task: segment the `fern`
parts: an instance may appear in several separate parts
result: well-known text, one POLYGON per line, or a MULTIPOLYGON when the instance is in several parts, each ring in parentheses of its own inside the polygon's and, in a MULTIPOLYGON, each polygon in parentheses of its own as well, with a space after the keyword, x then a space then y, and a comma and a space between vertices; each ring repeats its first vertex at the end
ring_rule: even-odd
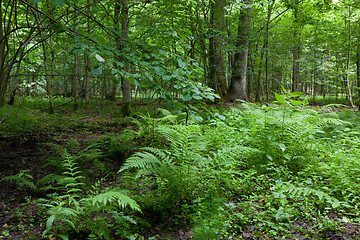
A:
POLYGON ((278 196, 287 193, 292 197, 307 197, 310 195, 314 195, 318 197, 320 202, 321 201, 325 198, 326 202, 332 206, 332 208, 336 208, 340 207, 340 203, 337 199, 322 191, 318 190, 308 187, 297 187, 292 184, 288 183, 283 184, 279 186, 280 189, 274 194, 278 196))
POLYGON ((116 204, 122 209, 126 209, 124 208, 129 207, 134 210, 142 212, 141 211, 140 206, 131 198, 128 196, 129 192, 128 190, 114 189, 92 196, 88 198, 83 199, 83 201, 87 201, 91 206, 97 206, 95 205, 104 206, 111 204, 116 204))
POLYGON ((29 174, 27 173, 31 170, 21 170, 18 174, 9 176, 7 176, 1 179, 1 181, 14 181, 15 183, 21 187, 27 186, 35 190, 37 189, 36 185, 33 182, 33 177, 29 174))
MULTIPOLYGON (((37 183, 40 185, 46 183, 56 183, 56 186, 52 189, 59 191, 61 195, 53 195, 55 200, 44 200, 48 202, 42 205, 48 208, 47 212, 51 216, 49 216, 43 236, 50 232, 51 230, 55 230, 56 236, 62 235, 56 232, 59 230, 55 223, 61 221, 63 221, 77 232, 84 222, 85 221, 93 221, 86 219, 90 216, 101 211, 105 211, 115 205, 119 208, 122 209, 129 207, 133 210, 140 211, 140 207, 132 198, 128 196, 129 192, 126 190, 112 189, 100 192, 100 183, 98 183, 94 186, 94 190, 87 193, 83 190, 86 186, 83 180, 84 178, 82 172, 78 166, 77 160, 88 153, 94 145, 93 146, 85 149, 75 156, 71 155, 67 150, 60 147, 56 147, 61 156, 63 171, 62 175, 50 174, 37 183)), ((109 233, 110 231, 107 227, 105 222, 100 221, 93 223, 88 223, 95 228, 90 230, 102 238, 110 239, 109 233)), ((63 237, 67 238, 66 233, 63 237)), ((51 189, 50 185, 47 189, 51 189)))
POLYGON ((138 170, 136 177, 139 178, 139 177, 153 174, 157 174, 161 175, 167 172, 173 172, 170 166, 174 165, 167 152, 156 148, 145 147, 140 149, 143 152, 138 152, 136 153, 125 161, 124 165, 120 168, 119 172, 121 172, 134 168, 138 170))

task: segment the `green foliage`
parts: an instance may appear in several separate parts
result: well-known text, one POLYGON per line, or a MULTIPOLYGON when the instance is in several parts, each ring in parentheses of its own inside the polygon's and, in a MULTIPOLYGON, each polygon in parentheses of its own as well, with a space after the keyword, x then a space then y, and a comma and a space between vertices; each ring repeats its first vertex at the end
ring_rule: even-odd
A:
POLYGON ((12 131, 16 132, 29 131, 33 131, 41 127, 43 125, 42 124, 38 119, 37 115, 35 113, 18 106, 6 106, 1 108, 0 109, 0 129, 4 131, 12 131))
MULTIPOLYGON (((65 239, 69 239, 73 233, 79 234, 81 233, 93 234, 101 238, 110 239, 112 217, 123 214, 118 210, 124 210, 128 207, 135 211, 141 211, 139 206, 129 195, 129 191, 117 188, 113 188, 103 189, 100 182, 92 186, 88 186, 84 181, 84 177, 83 173, 78 166, 78 161, 92 151, 93 145, 81 151, 76 155, 72 155, 65 149, 59 146, 55 145, 60 158, 63 171, 61 175, 49 174, 39 181, 37 185, 48 186, 44 189, 48 190, 57 191, 41 201, 46 202, 41 205, 47 209, 48 218, 43 236, 47 235, 51 233, 55 236, 65 239), (99 214, 105 214, 101 217, 95 217, 99 214), (47 185, 51 182, 56 185, 47 185)), ((123 234, 127 231, 123 228, 123 234)))
POLYGON ((28 187, 34 190, 38 189, 37 188, 33 181, 34 180, 32 175, 31 175, 27 173, 31 170, 21 170, 18 174, 4 177, 0 180, 3 181, 13 181, 20 187, 28 187))
POLYGON ((327 203, 331 205, 332 208, 336 208, 340 207, 340 203, 337 199, 322 191, 310 188, 311 187, 296 187, 292 184, 288 183, 284 183, 276 186, 276 190, 273 194, 277 197, 284 197, 287 192, 291 197, 304 197, 306 198, 310 196, 308 195, 313 195, 317 196, 319 200, 317 201, 321 202, 324 199, 327 203))
POLYGON ((341 119, 335 114, 324 115, 320 112, 310 109, 294 109, 288 104, 285 115, 283 106, 273 105, 261 108, 251 104, 243 104, 237 108, 232 108, 221 113, 224 118, 217 117, 207 120, 206 124, 181 125, 170 122, 157 122, 155 136, 165 138, 165 148, 144 147, 127 159, 119 172, 124 173, 136 168, 135 177, 140 193, 138 199, 145 213, 158 215, 175 223, 194 223, 194 237, 200 239, 207 238, 237 238, 239 232, 249 231, 247 226, 256 226, 250 233, 258 238, 287 236, 292 239, 294 231, 303 236, 313 238, 325 231, 338 229, 340 223, 324 224, 323 216, 336 211, 342 218, 342 214, 355 214, 354 209, 358 208, 358 199, 355 193, 358 186, 355 179, 350 181, 351 176, 356 174, 357 168, 352 156, 345 157, 349 150, 340 153, 339 148, 346 149, 351 146, 353 155, 359 145, 358 134, 352 130, 355 125, 341 119), (291 222, 298 218, 310 225, 320 224, 311 231, 300 228, 295 229, 291 222))

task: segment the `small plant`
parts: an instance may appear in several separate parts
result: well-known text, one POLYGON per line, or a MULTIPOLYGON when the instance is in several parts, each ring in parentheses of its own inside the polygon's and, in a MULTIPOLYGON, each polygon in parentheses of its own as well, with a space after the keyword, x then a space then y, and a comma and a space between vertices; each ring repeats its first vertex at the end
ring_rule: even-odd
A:
POLYGON ((23 187, 28 187, 34 190, 38 189, 37 188, 35 184, 33 182, 34 179, 32 175, 31 175, 27 173, 31 171, 29 170, 21 170, 18 174, 9 176, 7 176, 1 179, 1 181, 14 181, 18 186, 23 187))
POLYGON ((79 158, 71 155, 66 149, 62 149, 62 151, 58 151, 61 155, 63 171, 62 175, 49 175, 45 177, 46 181, 56 183, 48 189, 56 190, 56 193, 50 195, 48 199, 42 199, 42 206, 46 208, 49 216, 46 223, 46 229, 43 233, 44 236, 50 233, 57 237, 68 239, 74 231, 78 235, 80 231, 95 235, 101 238, 110 239, 110 230, 108 227, 114 214, 115 209, 124 209, 128 207, 133 210, 140 211, 140 207, 133 199, 129 197, 129 191, 117 188, 103 189, 101 187, 100 182, 91 188, 94 188, 86 192, 85 189, 89 187, 83 182, 84 178, 83 174, 78 167, 76 162, 79 158), (100 214, 104 214, 104 217, 95 217, 100 214))

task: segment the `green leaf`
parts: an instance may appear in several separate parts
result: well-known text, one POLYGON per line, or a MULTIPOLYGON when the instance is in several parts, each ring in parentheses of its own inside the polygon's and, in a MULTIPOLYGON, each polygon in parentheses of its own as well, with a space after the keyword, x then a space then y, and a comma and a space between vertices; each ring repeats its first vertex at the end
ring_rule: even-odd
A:
POLYGON ((280 84, 281 87, 284 92, 287 93, 288 91, 280 84))
POLYGON ((277 100, 277 103, 285 104, 286 103, 285 99, 285 95, 280 95, 276 93, 275 92, 275 96, 277 100))
POLYGON ((184 101, 188 101, 192 99, 193 98, 192 95, 188 94, 184 95, 181 96, 181 97, 184 101))
POLYGON ((178 109, 179 110, 183 110, 184 106, 182 103, 177 101, 175 104, 178 109))
POLYGON ((101 62, 105 62, 105 59, 100 56, 101 55, 95 54, 95 57, 97 61, 101 62))
POLYGON ((291 101, 291 105, 296 106, 305 104, 305 102, 301 101, 297 101, 293 100, 295 101, 291 101))
POLYGON ((280 150, 281 149, 284 153, 286 149, 286 146, 282 143, 275 142, 274 144, 278 146, 279 146, 280 150))
POLYGON ((294 92, 290 93, 291 98, 292 97, 296 97, 300 96, 304 94, 304 92, 294 92))
POLYGON ((184 68, 186 65, 185 61, 184 63, 180 58, 177 58, 178 64, 180 68, 184 68))
POLYGON ((196 121, 203 122, 203 118, 200 116, 196 115, 195 118, 198 120, 196 121))
POLYGON ((67 27, 66 29, 65 25, 61 24, 54 24, 49 28, 52 30, 57 33, 62 33, 67 31, 67 27))
POLYGON ((163 76, 164 74, 164 69, 162 67, 158 67, 158 66, 154 68, 156 74, 160 76, 163 76))
POLYGON ((171 80, 171 76, 169 75, 162 75, 163 80, 167 81, 171 80))
POLYGON ((101 75, 102 73, 102 68, 100 66, 96 66, 92 69, 92 73, 95 75, 101 75))

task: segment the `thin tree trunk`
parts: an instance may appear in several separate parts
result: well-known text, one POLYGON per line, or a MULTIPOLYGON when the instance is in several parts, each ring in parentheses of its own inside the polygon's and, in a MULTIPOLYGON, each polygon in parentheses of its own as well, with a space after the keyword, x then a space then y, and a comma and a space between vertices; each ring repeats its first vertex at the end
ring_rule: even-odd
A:
POLYGON ((269 93, 270 89, 269 88, 268 69, 268 55, 269 31, 270 17, 271 19, 272 10, 275 3, 275 0, 270 0, 272 1, 268 3, 268 9, 266 26, 266 30, 264 44, 264 48, 266 52, 265 59, 265 73, 266 91, 266 102, 270 101, 269 100, 269 93))
MULTIPOLYGON (((89 103, 90 93, 89 89, 90 81, 90 72, 91 68, 90 57, 86 55, 85 58, 85 80, 84 84, 85 100, 85 107, 88 108, 89 108, 89 103)), ((92 35, 91 34, 90 18, 89 20, 88 18, 87 24, 87 28, 88 36, 92 35)), ((90 0, 87 0, 87 11, 89 15, 91 15, 91 11, 90 6, 91 3, 90 0)))
POLYGON ((348 48, 346 72, 346 79, 347 91, 350 103, 353 108, 354 106, 350 85, 349 73, 350 69, 351 51, 351 17, 352 13, 351 0, 349 0, 349 22, 348 39, 348 48))
MULTIPOLYGON (((34 13, 34 14, 38 24, 38 28, 40 33, 41 41, 43 52, 43 58, 45 74, 46 84, 46 88, 49 99, 49 113, 54 113, 53 95, 52 90, 53 86, 52 82, 53 82, 51 77, 50 76, 48 62, 48 53, 47 49, 44 35, 42 29, 41 22, 40 20, 37 12, 34 13)), ((53 44, 52 37, 50 42, 51 46, 53 44)), ((51 47, 51 51, 53 52, 53 47, 51 47)))
POLYGON ((294 92, 299 90, 300 70, 300 53, 301 49, 300 44, 299 27, 297 22, 299 13, 298 1, 296 1, 295 5, 294 14, 295 24, 294 37, 295 45, 294 43, 293 56, 293 66, 292 85, 292 91, 294 92))

